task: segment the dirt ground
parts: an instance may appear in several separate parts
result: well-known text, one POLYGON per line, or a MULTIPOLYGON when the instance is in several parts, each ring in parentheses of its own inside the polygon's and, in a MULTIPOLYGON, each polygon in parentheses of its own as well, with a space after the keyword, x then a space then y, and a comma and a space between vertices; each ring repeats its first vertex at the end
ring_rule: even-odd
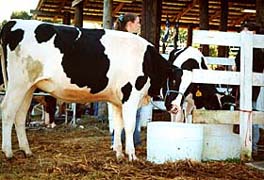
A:
POLYGON ((91 179, 104 179, 115 180, 132 179, 157 180, 172 179, 176 180, 183 179, 226 179, 237 179, 241 180, 264 179, 264 171, 254 169, 240 162, 204 162, 200 163, 187 160, 174 163, 168 163, 160 165, 154 164, 146 161, 146 130, 144 129, 142 135, 143 144, 136 149, 137 155, 140 160, 132 162, 127 161, 127 157, 122 161, 116 161, 115 154, 110 148, 110 137, 107 123, 98 122, 94 119, 90 118, 82 122, 83 128, 71 128, 64 125, 60 125, 53 129, 47 129, 42 127, 28 128, 27 133, 28 137, 34 156, 29 158, 25 158, 23 153, 19 151, 15 133, 13 133, 13 142, 14 158, 11 160, 7 160, 2 153, 0 156, 0 180, 11 180, 22 179, 26 180, 37 179, 47 179, 51 180, 56 179, 70 180, 91 179))

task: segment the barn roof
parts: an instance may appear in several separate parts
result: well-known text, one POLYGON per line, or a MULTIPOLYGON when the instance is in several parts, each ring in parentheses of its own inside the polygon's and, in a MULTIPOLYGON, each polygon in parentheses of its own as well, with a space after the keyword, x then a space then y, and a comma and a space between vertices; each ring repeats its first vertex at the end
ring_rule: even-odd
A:
MULTIPOLYGON (((194 26, 199 26, 199 0, 162 0, 162 20, 163 25, 166 20, 167 16, 171 22, 179 21, 182 24, 194 24, 194 26)), ((65 12, 70 12, 73 18, 74 12, 74 7, 72 7, 72 0, 40 0, 34 12, 35 18, 40 19, 44 19, 52 21, 56 21, 62 19, 65 12)), ((256 13, 249 13, 244 11, 248 9, 253 10, 257 9, 255 8, 256 0, 228 0, 229 9, 228 22, 228 28, 232 28, 241 24, 245 20, 250 20, 255 21, 256 13)), ((127 12, 131 12, 140 15, 142 10, 142 0, 113 0, 113 12, 112 16, 116 17, 123 13, 127 12)), ((104 0, 84 0, 84 12, 83 10, 84 20, 102 22, 103 12, 103 4, 104 0)), ((218 27, 220 23, 221 9, 221 0, 209 0, 209 23, 211 27, 218 27)))

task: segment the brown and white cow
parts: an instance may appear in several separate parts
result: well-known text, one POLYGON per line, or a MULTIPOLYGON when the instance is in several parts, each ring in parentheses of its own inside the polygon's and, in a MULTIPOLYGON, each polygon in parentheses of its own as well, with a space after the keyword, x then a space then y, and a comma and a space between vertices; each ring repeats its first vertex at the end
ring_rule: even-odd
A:
MULTIPOLYGON (((2 150, 9 159, 13 156, 11 142, 11 131, 14 123, 17 135, 20 149, 24 151, 27 156, 32 154, 29 146, 25 130, 25 122, 26 114, 30 104, 34 90, 37 88, 49 93, 53 96, 64 101, 83 103, 95 101, 109 101, 113 106, 114 128, 115 132, 113 148, 116 152, 117 159, 122 157, 121 131, 124 127, 126 134, 126 143, 125 150, 130 160, 136 160, 135 150, 133 142, 133 134, 135 126, 136 114, 137 109, 149 101, 149 96, 159 95, 160 90, 167 80, 175 82, 181 81, 189 83, 189 76, 182 75, 191 73, 173 66, 164 59, 160 55, 152 45, 141 37, 129 33, 111 30, 95 29, 87 29, 61 25, 57 25, 31 20, 13 20, 6 23, 1 31, 0 38, 3 53, 2 64, 6 64, 7 68, 7 83, 6 94, 2 103, 2 150)), ((5 67, 2 68, 5 73, 5 67)))

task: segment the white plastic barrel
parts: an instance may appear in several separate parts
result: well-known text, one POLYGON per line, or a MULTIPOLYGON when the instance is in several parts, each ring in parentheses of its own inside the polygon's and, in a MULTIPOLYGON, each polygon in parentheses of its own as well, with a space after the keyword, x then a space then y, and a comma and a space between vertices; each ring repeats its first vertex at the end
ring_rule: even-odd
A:
POLYGON ((152 122, 148 123, 147 128, 147 160, 158 164, 163 163, 167 161, 174 161, 188 159, 199 161, 201 161, 202 154, 203 138, 203 126, 196 124, 188 124, 169 122, 160 122, 152 122))
POLYGON ((203 147, 202 160, 222 160, 238 158, 240 157, 240 139, 238 134, 233 133, 233 125, 220 125, 204 124, 204 142, 203 147))

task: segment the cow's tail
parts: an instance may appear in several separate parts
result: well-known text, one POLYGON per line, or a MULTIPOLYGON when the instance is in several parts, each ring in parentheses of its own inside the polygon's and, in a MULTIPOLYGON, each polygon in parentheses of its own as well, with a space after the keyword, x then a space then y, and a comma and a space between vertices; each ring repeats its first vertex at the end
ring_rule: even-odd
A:
POLYGON ((2 90, 7 88, 7 77, 6 64, 6 60, 4 51, 3 46, 2 40, 0 35, 0 48, 1 64, 2 74, 3 78, 3 82, 4 84, 1 84, 0 90, 1 88, 2 90), (4 85, 4 87, 2 86, 4 85))

